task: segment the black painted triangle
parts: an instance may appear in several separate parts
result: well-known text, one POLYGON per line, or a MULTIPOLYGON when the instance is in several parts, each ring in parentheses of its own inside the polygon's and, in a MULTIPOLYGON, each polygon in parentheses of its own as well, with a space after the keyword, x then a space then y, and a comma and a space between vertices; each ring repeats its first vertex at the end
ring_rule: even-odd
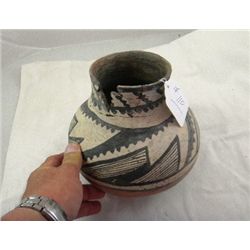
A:
POLYGON ((69 136, 69 142, 75 142, 79 144, 85 139, 81 137, 75 137, 69 136))

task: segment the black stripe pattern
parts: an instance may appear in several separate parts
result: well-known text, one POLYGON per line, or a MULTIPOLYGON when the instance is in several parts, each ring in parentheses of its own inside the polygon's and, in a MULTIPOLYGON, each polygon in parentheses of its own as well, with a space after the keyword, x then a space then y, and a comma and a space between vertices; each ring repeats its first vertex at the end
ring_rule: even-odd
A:
POLYGON ((157 161, 151 167, 150 161, 148 155, 148 151, 147 147, 142 148, 137 150, 133 152, 119 157, 108 160, 101 161, 88 164, 83 168, 83 172, 90 175, 95 178, 107 183, 123 186, 132 185, 140 185, 145 184, 154 183, 167 178, 178 172, 180 163, 180 148, 179 139, 177 135, 171 143, 167 149, 157 161))

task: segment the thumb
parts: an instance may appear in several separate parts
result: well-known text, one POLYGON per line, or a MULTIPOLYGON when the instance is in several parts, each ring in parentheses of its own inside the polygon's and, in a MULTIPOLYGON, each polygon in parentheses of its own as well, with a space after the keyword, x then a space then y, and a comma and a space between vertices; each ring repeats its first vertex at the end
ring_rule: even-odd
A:
POLYGON ((75 167, 80 170, 82 165, 82 158, 81 149, 79 144, 71 143, 66 147, 64 154, 64 157, 62 163, 63 166, 67 166, 70 165, 75 167))

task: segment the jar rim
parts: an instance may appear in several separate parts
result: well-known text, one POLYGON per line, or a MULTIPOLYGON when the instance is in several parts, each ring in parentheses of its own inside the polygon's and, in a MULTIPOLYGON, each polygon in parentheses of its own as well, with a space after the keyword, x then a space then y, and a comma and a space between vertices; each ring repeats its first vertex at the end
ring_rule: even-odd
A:
POLYGON ((117 76, 118 74, 119 76, 116 83, 114 78, 114 86, 112 87, 112 91, 127 92, 135 90, 139 91, 150 90, 156 86, 163 85, 165 81, 169 79, 172 71, 171 64, 164 58, 158 54, 146 51, 136 50, 130 51, 124 51, 111 54, 105 56, 98 59, 92 63, 89 70, 90 76, 93 84, 98 84, 102 89, 106 89, 105 82, 105 77, 108 77, 108 74, 114 74, 114 72, 118 70, 117 76), (122 76, 120 76, 119 72, 125 73, 129 74, 130 69, 134 75, 137 75, 136 70, 139 70, 138 74, 144 74, 147 79, 143 83, 143 77, 141 83, 136 83, 132 84, 129 82, 119 82, 119 80, 122 81, 122 76), (145 67, 145 69, 140 69, 140 67, 145 67), (129 72, 124 72, 124 68, 129 72), (154 81, 149 81, 151 77, 154 81))

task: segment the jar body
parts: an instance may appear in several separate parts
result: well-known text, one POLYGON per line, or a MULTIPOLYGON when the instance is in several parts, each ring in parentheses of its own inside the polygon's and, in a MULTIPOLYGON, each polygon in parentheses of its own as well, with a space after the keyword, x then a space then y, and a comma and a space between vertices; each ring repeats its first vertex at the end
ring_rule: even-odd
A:
MULTIPOLYGON (((159 81, 137 85, 119 84, 110 87, 107 81, 103 83, 109 90, 103 88, 102 81, 98 77, 108 74, 118 75, 111 72, 116 70, 118 59, 120 67, 117 71, 125 73, 126 66, 132 60, 132 65, 128 71, 135 75, 133 67, 140 67, 150 65, 152 53, 144 52, 124 52, 115 54, 116 58, 104 57, 92 66, 93 74, 98 74, 91 77, 93 86, 91 96, 76 112, 72 120, 69 131, 69 142, 76 142, 81 145, 85 162, 81 173, 93 184, 104 191, 119 195, 130 196, 136 196, 152 194, 166 189, 177 183, 187 174, 194 164, 197 158, 199 149, 199 128, 191 109, 188 110, 184 126, 180 127, 167 107, 165 102, 164 83, 171 76, 168 70, 159 81), (115 62, 104 69, 105 73, 95 72, 96 68, 111 62, 115 62), (119 61, 128 55, 122 53, 130 53, 128 58, 124 61, 119 61), (138 64, 133 58, 139 55, 138 64), (145 59, 145 63, 140 63, 145 59)), ((140 76, 150 71, 153 75, 162 71, 147 68, 140 72, 140 76)), ((158 59, 158 55, 153 54, 153 62, 158 59)), ((159 62, 164 64, 165 60, 159 62)))

